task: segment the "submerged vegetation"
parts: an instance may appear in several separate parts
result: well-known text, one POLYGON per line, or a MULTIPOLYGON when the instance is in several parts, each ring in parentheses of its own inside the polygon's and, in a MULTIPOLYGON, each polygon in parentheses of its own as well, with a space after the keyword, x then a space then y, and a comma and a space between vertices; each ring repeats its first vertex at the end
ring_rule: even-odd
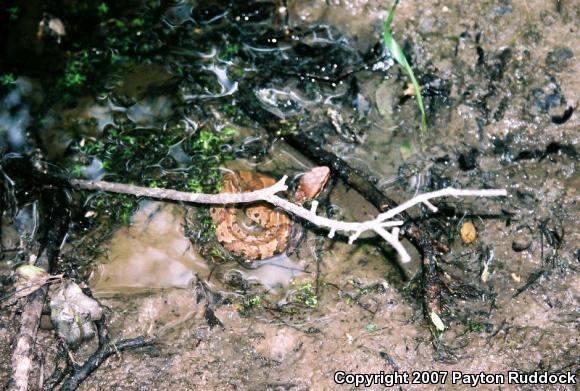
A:
MULTIPOLYGON (((73 147, 79 153, 75 158, 78 162, 72 166, 71 175, 78 177, 88 175, 105 176, 110 179, 123 178, 124 183, 154 187, 162 187, 195 192, 217 192, 221 185, 219 167, 225 162, 233 158, 229 147, 225 148, 236 133, 233 128, 224 128, 217 132, 205 129, 186 136, 180 127, 163 131, 156 129, 137 129, 127 123, 123 126, 111 126, 106 130, 104 135, 98 138, 83 139, 73 147)), ((118 216, 127 224, 131 211, 135 210, 136 200, 124 195, 102 195, 92 200, 92 206, 98 211, 102 211, 113 216, 118 216)))

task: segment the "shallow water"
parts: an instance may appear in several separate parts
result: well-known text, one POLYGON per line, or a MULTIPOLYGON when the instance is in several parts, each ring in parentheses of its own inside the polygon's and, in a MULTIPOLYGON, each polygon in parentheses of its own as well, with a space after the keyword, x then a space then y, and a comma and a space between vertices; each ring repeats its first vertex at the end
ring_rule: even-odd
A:
MULTIPOLYGON (((220 291, 224 289, 223 284, 214 278, 210 278, 211 272, 207 263, 191 243, 183 231, 184 209, 175 205, 156 202, 143 202, 133 216, 129 226, 117 230, 108 243, 106 256, 96 261, 97 265, 89 281, 93 292, 98 297, 116 294, 138 293, 163 288, 184 288, 192 286, 196 275, 201 276, 212 290, 220 291)), ((261 267, 254 269, 240 269, 233 264, 223 269, 222 274, 239 273, 248 281, 256 281, 267 289, 275 292, 276 287, 287 287, 293 279, 305 273, 301 265, 306 261, 303 250, 301 260, 292 260, 287 254, 280 254, 265 262, 261 262, 261 267)))

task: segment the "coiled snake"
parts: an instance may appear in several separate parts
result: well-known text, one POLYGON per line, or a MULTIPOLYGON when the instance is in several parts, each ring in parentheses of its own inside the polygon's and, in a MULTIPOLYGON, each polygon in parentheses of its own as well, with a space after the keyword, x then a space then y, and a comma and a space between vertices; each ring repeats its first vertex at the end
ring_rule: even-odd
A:
MULTIPOLYGON (((257 260, 269 258, 276 254, 284 252, 288 246, 292 235, 293 223, 289 216, 284 212, 265 203, 255 203, 247 205, 231 205, 210 208, 210 213, 216 228, 216 236, 220 243, 234 255, 241 256, 248 260, 257 260)), ((276 183, 275 179, 266 175, 249 171, 233 171, 225 174, 223 178, 223 192, 232 193, 252 191, 271 186, 276 183)), ((296 190, 290 197, 290 201, 300 205, 307 200, 315 198, 321 191, 329 178, 330 172, 329 167, 315 167, 300 177, 296 190)))

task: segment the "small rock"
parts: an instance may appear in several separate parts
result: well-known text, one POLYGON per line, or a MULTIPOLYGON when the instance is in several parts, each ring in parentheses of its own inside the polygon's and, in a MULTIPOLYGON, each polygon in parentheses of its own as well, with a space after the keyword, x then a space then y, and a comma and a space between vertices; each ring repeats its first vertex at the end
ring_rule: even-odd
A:
POLYGON ((66 281, 55 290, 50 293, 51 320, 55 327, 59 336, 71 347, 76 347, 85 340, 91 339, 95 334, 93 322, 100 319, 103 315, 103 311, 99 303, 92 298, 84 294, 80 287, 72 281, 66 281))
POLYGON ((464 244, 469 244, 473 243, 476 239, 477 237, 477 233, 476 228, 472 221, 470 220, 465 220, 460 230, 460 236, 464 244))
POLYGON ((560 47, 553 51, 548 53, 546 60, 546 65, 554 70, 559 71, 566 67, 568 60, 574 57, 574 53, 570 49, 566 47, 560 47))
POLYGON ((501 5, 495 8, 495 10, 496 14, 500 16, 504 16, 511 13, 513 10, 511 6, 507 5, 501 5))
POLYGON ((39 23, 37 35, 41 39, 44 35, 56 37, 57 43, 61 44, 61 38, 66 35, 66 32, 64 24, 59 18, 54 17, 50 14, 44 13, 42 19, 39 23))
POLYGON ((389 119, 393 117, 393 110, 394 92, 396 89, 392 81, 383 81, 377 88, 375 92, 375 98, 378 111, 381 116, 389 119))
POLYGON ((512 243, 512 250, 516 252, 520 252, 528 249, 531 245, 533 239, 532 234, 530 227, 526 226, 522 226, 517 229, 514 239, 512 243))

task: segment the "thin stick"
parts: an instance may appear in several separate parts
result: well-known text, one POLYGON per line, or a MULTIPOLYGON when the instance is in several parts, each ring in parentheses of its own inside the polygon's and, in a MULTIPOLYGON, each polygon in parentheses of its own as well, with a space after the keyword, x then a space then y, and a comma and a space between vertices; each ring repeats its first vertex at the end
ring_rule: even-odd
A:
POLYGON ((62 383, 61 391, 71 391, 76 390, 85 379, 93 372, 109 357, 115 353, 150 345, 153 343, 153 339, 149 339, 141 336, 136 338, 123 340, 111 344, 109 337, 105 317, 103 316, 100 320, 96 321, 98 340, 98 349, 87 359, 83 365, 77 368, 73 368, 72 372, 62 383))
MULTIPOLYGON (((11 378, 7 387, 7 391, 28 391, 29 375, 32 365, 37 332, 42 312, 43 306, 48 289, 46 284, 39 289, 29 295, 23 309, 20 324, 20 329, 16 338, 15 347, 12 356, 12 369, 11 378)), ((36 265, 48 271, 49 263, 46 250, 44 250, 38 259, 36 265)))
POLYGON ((391 218, 417 204, 421 203, 425 203, 433 212, 437 212, 437 208, 427 201, 431 199, 448 196, 459 197, 490 197, 507 196, 507 191, 504 189, 486 189, 482 190, 462 189, 456 189, 451 187, 432 192, 420 194, 398 206, 379 215, 378 218, 387 219, 391 218))
POLYGON ((428 193, 421 194, 392 209, 380 214, 375 219, 359 222, 348 222, 335 220, 316 215, 316 207, 308 209, 277 196, 276 193, 287 190, 286 181, 288 176, 284 176, 281 180, 269 187, 251 192, 210 194, 182 192, 170 189, 152 188, 100 181, 72 180, 71 185, 78 189, 107 191, 117 193, 129 194, 137 196, 205 204, 233 204, 265 201, 310 222, 315 225, 329 230, 329 237, 333 237, 337 231, 349 237, 349 244, 355 241, 363 232, 374 231, 392 246, 399 253, 402 262, 408 262, 412 259, 398 239, 399 228, 404 222, 400 220, 389 220, 398 214, 420 203, 424 203, 433 210, 437 210, 428 200, 435 198, 447 196, 462 197, 488 197, 507 196, 507 191, 503 189, 483 190, 467 190, 448 188, 428 193), (386 228, 394 228, 390 233, 386 228))

